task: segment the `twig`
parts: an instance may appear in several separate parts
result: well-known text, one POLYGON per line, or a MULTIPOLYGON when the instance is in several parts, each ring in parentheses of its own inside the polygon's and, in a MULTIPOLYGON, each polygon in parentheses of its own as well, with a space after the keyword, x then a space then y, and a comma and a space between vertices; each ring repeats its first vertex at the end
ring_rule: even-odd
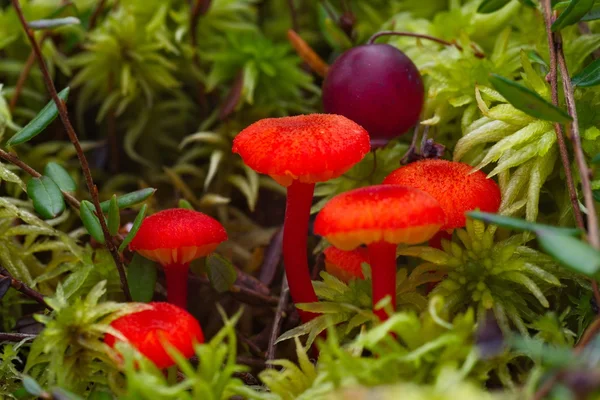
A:
MULTIPOLYGON (((288 295, 289 289, 287 279, 284 275, 282 282, 281 291, 277 308, 269 341, 266 360, 269 361, 275 359, 276 344, 276 340, 279 335, 283 319, 289 296, 288 295)), ((274 368, 270 363, 267 368, 274 368)))
POLYGON ((292 25, 292 29, 296 32, 299 32, 299 27, 297 14, 296 9, 294 4, 294 0, 287 0, 291 18, 292 25))
POLYGON ((89 20, 88 30, 92 30, 95 26, 99 16, 104 8, 106 1, 107 0, 99 0, 97 6, 94 11, 89 20))
POLYGON ((32 289, 22 282, 9 276, 7 276, 0 274, 0 280, 7 279, 11 279, 11 287, 37 302, 49 310, 53 310, 45 301, 42 295, 38 292, 32 289))
MULTIPOLYGON (((245 287, 234 284, 230 289, 228 293, 240 301, 252 305, 266 307, 273 307, 278 305, 279 299, 276 297, 264 294, 245 287)), ((191 281, 210 286, 210 282, 206 276, 198 276, 193 274, 189 274, 188 279, 191 281)))
POLYGON ((329 67, 327 63, 293 30, 289 29, 287 33, 288 39, 299 56, 308 64, 311 69, 321 77, 326 77, 329 67))
POLYGON ((3 341, 12 342, 19 342, 23 340, 33 340, 38 336, 33 334, 15 333, 0 333, 0 342, 5 342, 3 341))
POLYGON ((91 196, 105 239, 106 246, 113 258, 117 268, 120 277, 122 289, 127 300, 130 302, 131 298, 123 261, 108 230, 101 208, 97 190, 93 180, 87 159, 80 144, 76 133, 69 119, 67 109, 64 102, 59 98, 57 92, 46 65, 40 48, 31 30, 29 29, 21 8, 19 0, 11 0, 16 13, 36 55, 45 84, 48 91, 57 106, 60 118, 63 124, 71 142, 75 148, 87 186, 91 196))
MULTIPOLYGON (((34 178, 38 178, 42 176, 40 173, 14 155, 5 151, 0 149, 0 158, 11 163, 16 166, 20 168, 34 178)), ((75 209, 80 210, 80 202, 73 196, 69 193, 61 190, 63 196, 68 203, 75 209)))
MULTIPOLYGON (((561 161, 565 173, 567 186, 572 207, 577 225, 580 229, 585 230, 584 222, 578 199, 567 148, 564 138, 564 132, 561 124, 555 122, 554 127, 557 139, 561 161)), ((557 64, 557 56, 555 44, 555 38, 551 28, 552 23, 551 6, 543 1, 545 24, 550 56, 550 63, 549 80, 551 87, 553 105, 559 106, 558 95, 557 64)))
MULTIPOLYGON (((367 42, 367 44, 372 44, 379 38, 385 36, 396 36, 413 37, 419 39, 429 40, 446 46, 452 46, 456 48, 461 51, 464 51, 463 47, 454 41, 451 42, 446 40, 429 35, 410 32, 390 31, 380 31, 371 36, 367 42)), ((473 46, 472 48, 476 57, 480 58, 484 58, 486 56, 473 46)))
POLYGON ((259 278, 265 285, 270 286, 273 281, 282 257, 282 251, 283 229, 281 226, 271 239, 266 249, 264 259, 260 269, 260 276, 259 278))

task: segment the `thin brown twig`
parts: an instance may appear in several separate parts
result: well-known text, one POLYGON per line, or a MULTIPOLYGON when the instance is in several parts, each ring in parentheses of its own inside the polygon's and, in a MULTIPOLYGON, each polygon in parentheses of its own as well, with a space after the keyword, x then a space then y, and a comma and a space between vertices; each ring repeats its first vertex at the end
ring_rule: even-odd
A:
POLYGON ((4 275, 0 274, 0 280, 7 279, 11 279, 11 287, 32 299, 43 306, 49 310, 53 309, 44 301, 43 295, 31 288, 24 283, 20 281, 9 276, 4 275))
POLYGON ((9 103, 9 110, 11 113, 14 112, 15 107, 26 82, 32 67, 36 59, 34 51, 31 51, 22 69, 16 84, 14 90, 13 94, 9 103))
POLYGON ((33 340, 38 336, 33 334, 15 333, 6 333, 2 332, 1 334, 0 332, 0 342, 19 342, 23 340, 33 340))
POLYGON ((88 30, 92 30, 95 26, 99 16, 104 8, 105 4, 106 4, 106 0, 99 0, 97 6, 94 11, 89 20, 88 30))
POLYGON ((295 7, 294 0, 287 0, 292 24, 292 28, 295 32, 299 32, 299 26, 297 12, 295 7))
POLYGON ((324 78, 327 74, 329 66, 302 38, 301 36, 296 33, 293 29, 288 29, 287 36, 289 41, 302 60, 306 62, 312 70, 320 76, 324 78))
POLYGON ((18 16, 24 30, 36 55, 46 88, 54 101, 58 109, 59 116, 64 126, 68 136, 75 149, 93 203, 105 238, 106 247, 109 251, 115 262, 119 275, 123 292, 127 300, 131 302, 131 298, 123 261, 108 230, 101 208, 96 185, 94 183, 87 159, 84 153, 75 131, 68 116, 68 112, 64 102, 59 98, 55 87, 48 70, 39 46, 32 32, 29 28, 21 7, 19 0, 11 0, 14 9, 18 16))
MULTIPOLYGON (((288 300, 289 296, 288 295, 289 289, 287 279, 284 275, 282 282, 281 291, 277 308, 269 341, 266 360, 269 361, 275 358, 276 345, 276 341, 280 331, 288 300)), ((273 364, 268 364, 268 368, 273 368, 273 364)))

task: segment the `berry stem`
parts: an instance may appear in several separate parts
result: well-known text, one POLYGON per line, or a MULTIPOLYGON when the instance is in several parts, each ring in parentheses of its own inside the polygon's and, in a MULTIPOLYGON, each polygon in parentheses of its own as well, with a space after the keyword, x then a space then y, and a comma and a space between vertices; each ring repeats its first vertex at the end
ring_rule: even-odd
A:
MULTIPOLYGON (((424 34, 420 34, 412 32, 390 31, 380 31, 371 36, 367 42, 367 44, 372 44, 379 38, 383 36, 397 36, 412 37, 420 39, 428 40, 447 46, 452 46, 456 48, 461 51, 464 51, 463 47, 454 41, 451 42, 446 40, 429 35, 424 34)), ((486 56, 474 47, 473 49, 476 57, 480 58, 484 58, 486 56)))
MULTIPOLYGON (((296 180, 287 188, 287 197, 286 212, 283 230, 283 259, 291 297, 294 303, 318 302, 310 277, 307 252, 307 240, 309 219, 314 189, 314 184, 303 183, 296 180)), ((316 314, 298 311, 303 322, 307 322, 314 318, 316 314)))
MULTIPOLYGON (((373 306, 387 296, 391 296, 391 302, 392 310, 395 310, 396 298, 396 245, 382 241, 369 244, 368 251, 371 268, 372 282, 372 288, 373 306)), ((375 314, 383 321, 388 319, 388 315, 384 309, 374 310, 375 314)))
POLYGON ((181 308, 186 309, 187 303, 187 287, 189 264, 173 264, 164 267, 165 277, 166 275, 167 297, 167 301, 181 308))

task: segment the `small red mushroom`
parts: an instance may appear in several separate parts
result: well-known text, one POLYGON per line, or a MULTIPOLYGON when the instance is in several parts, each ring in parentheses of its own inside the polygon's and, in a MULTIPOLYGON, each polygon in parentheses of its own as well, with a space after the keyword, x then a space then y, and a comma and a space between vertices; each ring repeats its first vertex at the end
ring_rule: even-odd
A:
POLYGON ((501 202, 501 191, 495 181, 486 177, 482 171, 473 171, 473 167, 468 164, 438 159, 426 159, 409 164, 394 171, 384 179, 383 184, 397 184, 417 188, 429 194, 439 202, 447 217, 447 221, 438 235, 432 239, 431 245, 435 245, 442 238, 448 238, 453 229, 466 226, 465 213, 476 209, 487 212, 497 212, 501 202))
MULTIPOLYGON (((122 316, 111 323, 111 327, 118 331, 127 339, 129 343, 161 369, 173 366, 175 362, 165 349, 163 343, 167 342, 180 352, 184 357, 188 358, 195 354, 194 344, 204 342, 204 336, 199 323, 193 316, 183 309, 174 305, 163 302, 147 303, 152 308, 122 316)), ((104 342, 113 348, 119 340, 114 335, 106 334, 104 342)))
POLYGON ((143 220, 141 227, 129 246, 130 250, 136 251, 143 256, 159 263, 163 266, 167 283, 167 297, 169 302, 185 309, 187 298, 187 279, 190 262, 200 257, 204 257, 214 251, 219 244, 227 239, 227 233, 219 222, 203 213, 187 209, 167 209, 154 214, 143 220))
MULTIPOLYGON (((363 158, 370 150, 369 134, 359 125, 343 116, 328 114, 312 114, 288 117, 263 119, 249 126, 237 135, 233 143, 233 152, 241 156, 246 165, 258 172, 270 175, 274 180, 287 188, 287 200, 283 239, 283 258, 291 296, 295 303, 306 303, 318 301, 310 277, 307 254, 307 233, 315 183, 325 181, 340 176, 363 158)), ((299 311, 302 320, 306 322, 315 317, 315 314, 299 311)))
MULTIPOLYGON (((445 214, 436 200, 425 192, 413 188, 397 185, 377 185, 357 189, 341 194, 331 199, 316 217, 314 228, 315 233, 324 236, 332 244, 342 250, 351 250, 363 244, 367 245, 369 259, 371 264, 373 301, 374 305, 387 296, 391 296, 391 305, 395 308, 396 294, 396 248, 398 243, 415 244, 426 241, 432 237, 446 221, 445 214)), ((383 320, 388 317, 384 310, 378 310, 374 312, 383 320)))
POLYGON ((327 272, 344 282, 348 282, 354 279, 364 279, 362 268, 363 263, 369 264, 369 258, 367 248, 363 247, 359 247, 353 250, 348 251, 339 249, 333 246, 329 246, 323 251, 325 258, 325 268, 327 272))

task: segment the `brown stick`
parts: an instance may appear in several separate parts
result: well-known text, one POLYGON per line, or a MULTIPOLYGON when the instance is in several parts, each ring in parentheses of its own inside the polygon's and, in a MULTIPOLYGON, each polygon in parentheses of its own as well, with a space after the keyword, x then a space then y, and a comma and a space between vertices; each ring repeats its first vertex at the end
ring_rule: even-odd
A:
POLYGON ((15 333, 0 333, 0 342, 19 342, 26 339, 27 340, 33 340, 38 336, 36 335, 31 334, 15 333))
POLYGON ((308 64, 311 69, 321 77, 326 77, 329 67, 313 49, 293 30, 289 29, 287 33, 288 39, 292 45, 299 56, 308 64))
POLYGON ((9 105, 9 110, 12 114, 16 106, 18 100, 26 82, 34 62, 36 58, 35 53, 31 51, 27 60, 23 67, 23 68, 20 74, 17 82, 12 96, 9 105))
POLYGON ((0 280, 7 279, 11 279, 11 287, 37 302, 49 310, 53 310, 45 301, 42 295, 38 292, 32 289, 22 282, 13 278, 12 277, 0 274, 0 280))
MULTIPOLYGON (((266 360, 272 360, 275 358, 276 346, 276 340, 279 335, 289 296, 289 289, 287 279, 284 275, 282 282, 281 291, 277 308, 269 341, 266 360)), ((273 368, 273 365, 269 364, 267 368, 273 368)))
POLYGON ((98 18, 104 8, 106 1, 107 0, 99 0, 97 6, 94 11, 90 18, 89 23, 88 30, 92 30, 95 26, 98 18))
POLYGON ((55 87, 49 73, 39 46, 31 30, 29 29, 21 8, 19 0, 11 0, 13 6, 18 16, 24 30, 36 55, 45 84, 48 91, 57 106, 60 118, 63 124, 71 142, 75 148, 86 182, 89 191, 105 238, 106 247, 109 251, 113 258, 120 276, 121 285, 127 300, 130 301, 131 297, 124 266, 122 258, 118 251, 108 230, 101 208, 97 190, 93 180, 87 159, 80 144, 76 133, 69 119, 67 109, 63 101, 59 98, 55 87))
POLYGON ((294 4, 294 0, 287 0, 292 24, 292 28, 295 32, 299 32, 299 27, 297 14, 296 9, 294 4))

